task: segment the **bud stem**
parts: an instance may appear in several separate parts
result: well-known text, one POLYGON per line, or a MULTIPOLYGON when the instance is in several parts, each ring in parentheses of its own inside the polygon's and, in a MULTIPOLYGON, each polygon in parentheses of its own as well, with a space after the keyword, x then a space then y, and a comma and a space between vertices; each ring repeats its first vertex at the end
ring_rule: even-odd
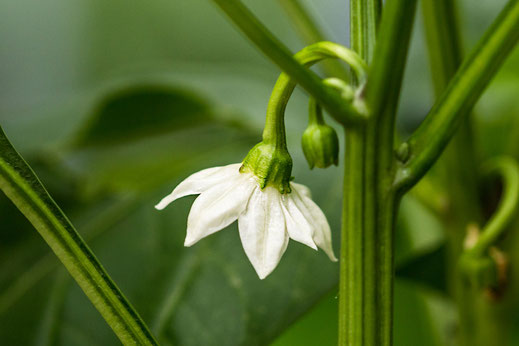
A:
POLYGON ((322 108, 319 103, 317 103, 316 99, 312 97, 310 97, 309 102, 309 124, 325 125, 325 123, 323 117, 322 108))

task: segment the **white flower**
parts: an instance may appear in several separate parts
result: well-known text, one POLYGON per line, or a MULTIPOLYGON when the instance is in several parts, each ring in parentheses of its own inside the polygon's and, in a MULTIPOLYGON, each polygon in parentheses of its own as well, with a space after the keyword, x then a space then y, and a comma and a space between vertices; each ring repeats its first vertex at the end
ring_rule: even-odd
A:
POLYGON ((164 198, 156 205, 156 209, 162 210, 173 201, 187 195, 200 194, 193 204, 188 217, 185 246, 191 246, 203 238, 224 228, 238 219, 239 233, 245 251, 260 278, 263 279, 275 269, 286 249, 290 238, 317 250, 317 247, 323 249, 332 261, 337 261, 332 249, 330 228, 325 216, 318 206, 311 200, 310 191, 305 185, 290 183, 291 193, 281 194, 276 188, 269 185, 262 190, 255 175, 251 173, 240 173, 241 163, 224 166, 206 169, 191 175, 176 187, 173 192, 164 198))

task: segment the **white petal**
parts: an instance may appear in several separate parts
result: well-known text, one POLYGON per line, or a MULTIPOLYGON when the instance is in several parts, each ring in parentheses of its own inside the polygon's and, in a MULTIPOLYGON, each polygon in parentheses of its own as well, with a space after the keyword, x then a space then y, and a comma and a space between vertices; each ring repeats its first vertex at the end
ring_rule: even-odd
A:
POLYGON ((257 185, 256 181, 247 175, 241 175, 227 182, 219 184, 202 193, 194 202, 188 217, 187 235, 185 241, 185 246, 191 246, 199 240, 226 227, 237 219, 246 208, 249 199, 253 190, 257 185))
POLYGON ((318 249, 312 237, 313 233, 312 228, 302 213, 297 207, 293 199, 293 194, 288 194, 282 195, 281 201, 285 217, 287 231, 290 238, 294 240, 304 244, 316 250, 318 249))
POLYGON ((292 191, 292 197, 296 205, 311 225, 313 229, 313 239, 316 245, 324 251, 332 261, 338 261, 334 254, 331 239, 331 230, 326 218, 326 217, 319 207, 296 186, 292 191))
POLYGON ((226 181, 232 179, 240 174, 239 170, 241 163, 224 166, 216 167, 205 169, 191 175, 179 184, 172 192, 172 193, 163 198, 155 207, 156 209, 161 210, 175 200, 182 197, 193 194, 199 194, 207 190, 216 185, 226 181))
POLYGON ((262 191, 258 186, 254 191, 249 201, 246 212, 240 216, 238 220, 240 237, 245 251, 248 257, 260 278, 263 279, 273 271, 279 262, 287 247, 289 238, 286 230, 285 221, 280 201, 280 193, 275 188, 267 187, 262 191))
POLYGON ((295 188, 299 193, 309 198, 312 198, 311 191, 308 187, 302 184, 291 182, 290 184, 291 188, 295 188))

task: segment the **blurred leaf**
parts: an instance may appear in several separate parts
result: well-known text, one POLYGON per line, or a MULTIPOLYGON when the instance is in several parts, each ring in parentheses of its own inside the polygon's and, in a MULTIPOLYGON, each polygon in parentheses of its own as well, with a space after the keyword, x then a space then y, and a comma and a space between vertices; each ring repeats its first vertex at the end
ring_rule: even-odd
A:
POLYGON ((443 231, 443 227, 439 220, 425 207, 412 196, 408 195, 403 198, 401 204, 400 211, 397 222, 397 227, 395 237, 395 259, 397 267, 414 259, 421 255, 429 253, 444 244, 445 238, 443 231))
POLYGON ((137 85, 113 92, 100 101, 75 140, 74 146, 100 145, 114 142, 119 144, 145 136, 151 136, 192 126, 211 120, 211 110, 206 102, 184 89, 158 85, 137 85))

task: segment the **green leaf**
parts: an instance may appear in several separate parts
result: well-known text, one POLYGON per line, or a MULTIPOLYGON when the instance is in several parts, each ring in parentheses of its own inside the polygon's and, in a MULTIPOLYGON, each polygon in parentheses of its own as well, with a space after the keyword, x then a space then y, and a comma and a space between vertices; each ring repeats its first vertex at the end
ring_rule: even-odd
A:
POLYGON ((147 85, 136 85, 113 91, 98 102, 95 108, 75 140, 73 146, 99 145, 109 143, 119 143, 134 140, 140 137, 151 136, 164 133, 210 121, 212 117, 210 108, 206 101, 183 89, 164 85, 151 84, 147 85))

